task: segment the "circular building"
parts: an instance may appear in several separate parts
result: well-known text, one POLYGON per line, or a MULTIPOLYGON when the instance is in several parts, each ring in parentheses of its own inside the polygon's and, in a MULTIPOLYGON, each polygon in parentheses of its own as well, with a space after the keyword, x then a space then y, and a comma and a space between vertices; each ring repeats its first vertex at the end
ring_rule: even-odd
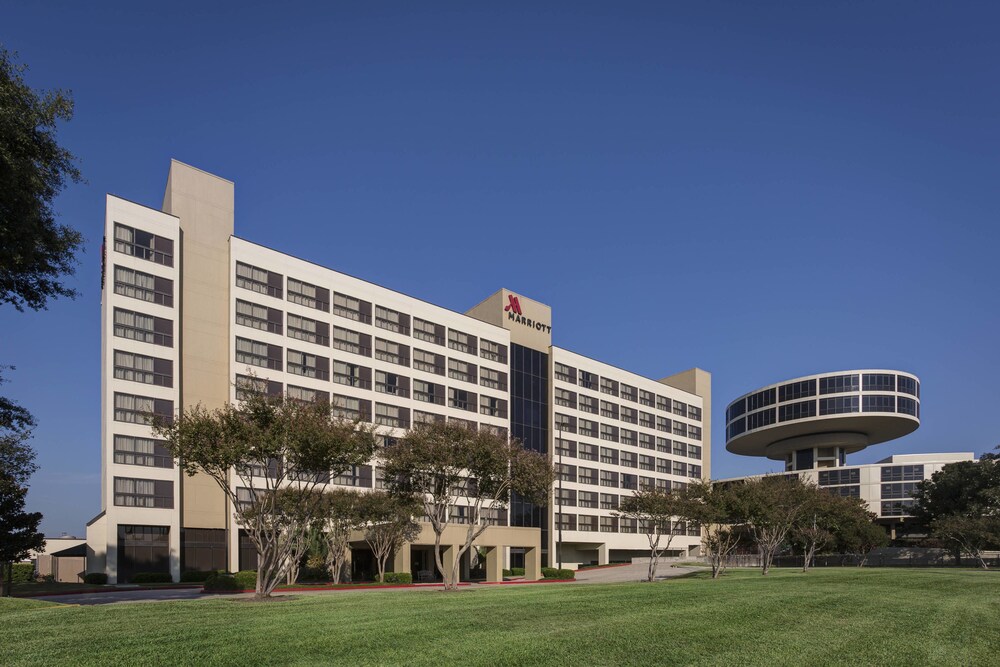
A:
POLYGON ((893 370, 852 370, 806 376, 770 385, 745 394, 728 405, 726 413, 726 449, 733 453, 785 461, 787 471, 843 466, 847 454, 909 434, 918 428, 920 411, 920 382, 915 375, 893 370))

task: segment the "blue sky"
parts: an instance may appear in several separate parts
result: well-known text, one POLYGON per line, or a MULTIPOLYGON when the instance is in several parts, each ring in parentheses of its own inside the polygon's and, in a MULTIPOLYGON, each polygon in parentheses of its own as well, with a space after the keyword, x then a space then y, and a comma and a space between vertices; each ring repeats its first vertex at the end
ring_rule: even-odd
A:
POLYGON ((721 419, 727 401, 757 386, 809 373, 860 367, 901 368, 923 378, 922 426, 914 435, 855 454, 851 462, 868 463, 893 453, 990 450, 998 438, 998 212, 1000 159, 1000 8, 994 3, 883 2, 879 3, 372 3, 299 5, 195 4, 4 2, 0 41, 29 64, 31 85, 72 89, 77 113, 59 136, 78 156, 88 183, 70 187, 57 201, 62 220, 84 232, 88 243, 74 280, 82 295, 37 314, 0 310, 0 362, 18 366, 2 390, 32 410, 40 422, 34 441, 42 468, 33 480, 28 503, 45 514, 45 531, 78 533, 99 508, 99 253, 106 192, 156 207, 160 204, 170 157, 236 181, 237 235, 457 310, 466 310, 502 285, 553 306, 555 344, 657 378, 697 365, 714 373, 713 475, 723 477, 774 469, 774 462, 726 454, 721 419))

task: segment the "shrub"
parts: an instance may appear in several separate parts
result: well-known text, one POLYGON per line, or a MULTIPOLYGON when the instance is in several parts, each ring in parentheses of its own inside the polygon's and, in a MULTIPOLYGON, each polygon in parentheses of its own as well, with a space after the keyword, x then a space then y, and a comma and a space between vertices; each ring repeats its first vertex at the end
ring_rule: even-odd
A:
POLYGON ((412 584, 412 577, 411 573, 405 572, 386 572, 384 575, 384 583, 391 584, 412 584))
POLYGON ((512 576, 512 571, 509 569, 503 569, 502 573, 504 577, 511 576, 512 576))
POLYGON ((192 571, 184 571, 180 577, 180 582, 206 582, 211 577, 219 573, 215 571, 192 571))
POLYGON ((236 582, 242 590, 255 590, 257 583, 257 572, 254 570, 246 570, 235 573, 234 578, 236 582))
POLYGON ((561 569, 546 567, 541 568, 542 577, 548 579, 575 579, 575 572, 570 569, 561 569))
POLYGON ((240 592, 244 589, 237 581, 234 575, 213 573, 205 582, 203 590, 209 592, 240 592))
POLYGON ((106 585, 108 580, 107 574, 102 572, 92 572, 85 574, 84 579, 85 583, 93 585, 106 585))
POLYGON ((34 576, 35 572, 33 563, 13 563, 11 566, 11 583, 25 583, 34 581, 34 576))
POLYGON ((329 581, 331 577, 329 571, 325 566, 314 567, 308 565, 301 569, 299 574, 298 581, 303 582, 320 582, 329 581))
POLYGON ((140 572, 131 576, 130 583, 139 584, 166 583, 173 583, 172 575, 168 572, 140 572))
POLYGON ((524 576, 525 572, 525 568, 521 567, 514 567, 510 569, 510 576, 524 576))

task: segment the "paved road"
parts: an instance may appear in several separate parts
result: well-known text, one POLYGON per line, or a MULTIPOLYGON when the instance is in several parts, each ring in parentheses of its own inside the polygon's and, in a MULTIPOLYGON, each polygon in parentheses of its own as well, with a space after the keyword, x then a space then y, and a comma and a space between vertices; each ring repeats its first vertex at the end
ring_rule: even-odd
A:
MULTIPOLYGON (((577 572, 576 580, 582 583, 617 583, 645 581, 648 575, 648 563, 639 563, 614 567, 586 570, 577 572)), ((696 567, 670 567, 669 563, 659 563, 657 569, 656 579, 661 580, 683 576, 704 569, 696 567)))

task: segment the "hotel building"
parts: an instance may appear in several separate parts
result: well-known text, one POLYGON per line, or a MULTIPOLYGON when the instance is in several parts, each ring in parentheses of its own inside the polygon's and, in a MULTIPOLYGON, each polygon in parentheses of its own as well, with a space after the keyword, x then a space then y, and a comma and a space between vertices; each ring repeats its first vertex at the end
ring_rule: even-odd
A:
MULTIPOLYGON (((107 201, 102 298, 102 510, 87 527, 88 571, 105 571, 113 583, 140 571, 169 571, 176 579, 183 570, 254 568, 257 555, 242 534, 223 493, 207 475, 183 476, 148 424, 150 414, 169 416, 198 403, 212 409, 237 400, 249 382, 272 394, 310 400, 329 400, 339 414, 375 422, 384 438, 397 437, 416 423, 447 420, 508 434, 530 449, 549 455, 560 471, 549 505, 541 508, 513 498, 508 512, 494 512, 478 545, 487 550, 485 579, 497 580, 502 566, 523 564, 530 579, 541 565, 603 563, 647 554, 648 546, 637 525, 613 515, 621 498, 642 487, 677 489, 710 473, 710 374, 697 368, 655 381, 553 346, 551 307, 502 289, 464 314, 331 270, 234 236, 234 184, 173 160, 161 211, 108 195, 107 201)), ((422 535, 393 559, 395 571, 431 572, 432 532, 425 526, 422 535)), ((330 485, 369 489, 381 486, 380 470, 373 464, 331 473, 330 485)), ((695 554, 700 546, 699 530, 677 523, 672 548, 674 555, 695 554)), ((445 539, 449 559, 465 533, 458 525, 445 539)), ((473 576, 471 562, 465 562, 462 576, 473 576)), ((353 551, 362 556, 367 547, 360 542, 353 551)))

